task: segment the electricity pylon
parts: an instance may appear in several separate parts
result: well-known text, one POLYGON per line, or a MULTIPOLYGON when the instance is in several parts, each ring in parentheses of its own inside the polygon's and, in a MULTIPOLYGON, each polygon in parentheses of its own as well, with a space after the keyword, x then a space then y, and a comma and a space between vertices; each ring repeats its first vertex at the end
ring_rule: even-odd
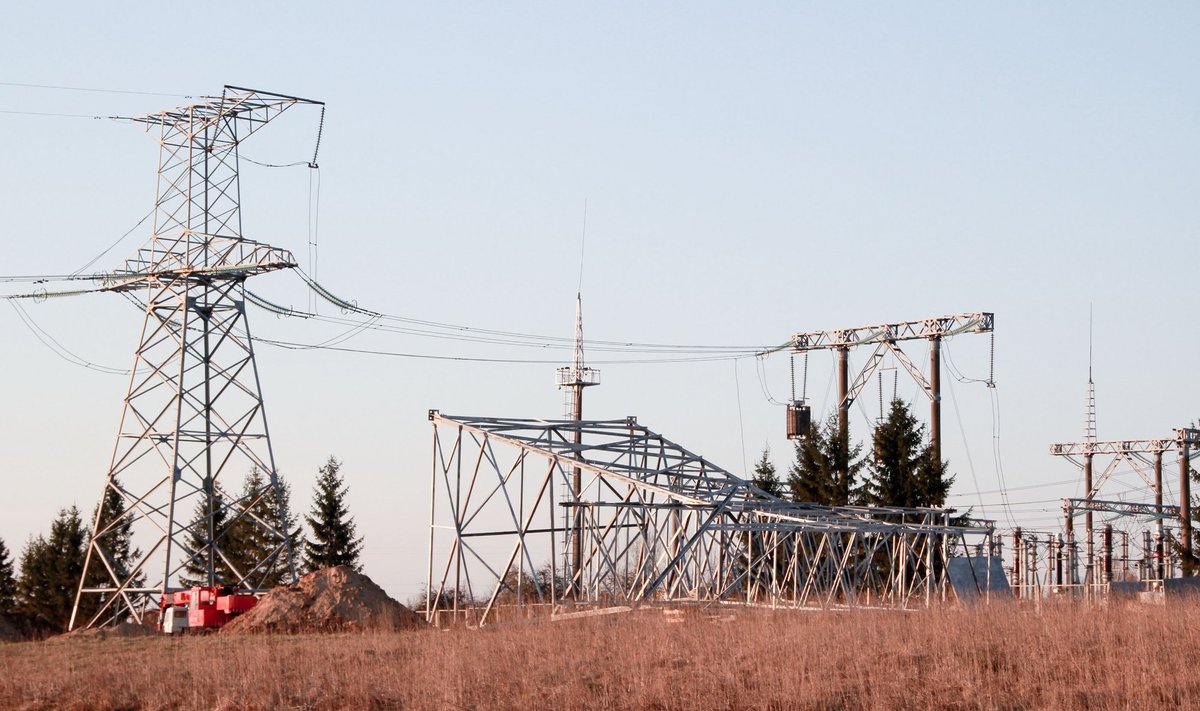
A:
POLYGON ((204 571, 207 585, 234 584, 256 590, 281 568, 294 583, 297 574, 290 537, 281 523, 259 516, 263 505, 280 506, 281 496, 245 307, 244 282, 251 276, 296 266, 292 253, 242 237, 238 165, 240 144, 289 107, 319 102, 228 85, 219 97, 137 118, 161 146, 152 238, 108 280, 104 289, 125 295, 144 309, 145 316, 102 500, 113 491, 125 502, 125 513, 114 520, 103 520, 99 506, 69 627, 99 625, 133 616, 181 584, 180 576, 187 569, 204 571), (225 551, 225 533, 235 522, 254 532, 261 555, 235 558, 225 551), (263 490, 247 493, 226 487, 254 469, 263 474, 263 490), (141 552, 123 566, 117 554, 123 529, 130 531, 141 552))

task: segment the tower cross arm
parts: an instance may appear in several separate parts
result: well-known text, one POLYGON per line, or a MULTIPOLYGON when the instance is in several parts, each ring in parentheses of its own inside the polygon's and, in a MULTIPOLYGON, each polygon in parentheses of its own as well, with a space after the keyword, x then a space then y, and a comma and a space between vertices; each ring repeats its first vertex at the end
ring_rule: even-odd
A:
POLYGON ((989 312, 973 312, 911 321, 907 321, 852 328, 796 333, 791 338, 791 349, 798 351, 844 348, 871 343, 948 337, 962 333, 992 333, 994 326, 994 314, 989 312))
POLYGON ((1145 439, 1137 440, 1085 441, 1056 443, 1049 445, 1049 454, 1053 456, 1062 456, 1069 457, 1087 455, 1116 455, 1146 453, 1152 454, 1176 449, 1180 440, 1174 439, 1145 439))
POLYGON ((163 246, 160 239, 153 241, 126 261, 125 268, 103 276, 103 289, 107 291, 121 291, 142 287, 148 283, 193 278, 226 279, 242 279, 266 272, 296 267, 297 263, 290 251, 250 240, 191 233, 190 239, 181 239, 179 244, 191 244, 187 249, 179 249, 174 245, 163 246))

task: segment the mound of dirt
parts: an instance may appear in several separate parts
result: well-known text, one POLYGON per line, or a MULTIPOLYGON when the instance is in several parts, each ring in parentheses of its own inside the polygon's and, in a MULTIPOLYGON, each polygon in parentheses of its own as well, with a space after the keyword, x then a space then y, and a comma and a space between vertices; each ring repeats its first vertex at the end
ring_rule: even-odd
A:
POLYGON ((232 620, 222 628, 222 634, 333 632, 340 631, 390 631, 424 626, 424 620, 411 610, 390 597, 368 577, 345 565, 313 572, 301 578, 296 586, 282 586, 274 589, 260 600, 254 608, 232 620))
POLYGON ((92 639, 99 640, 132 638, 154 636, 161 634, 154 627, 130 622, 124 622, 115 625, 95 628, 82 628, 53 637, 50 641, 63 641, 77 639, 92 639))

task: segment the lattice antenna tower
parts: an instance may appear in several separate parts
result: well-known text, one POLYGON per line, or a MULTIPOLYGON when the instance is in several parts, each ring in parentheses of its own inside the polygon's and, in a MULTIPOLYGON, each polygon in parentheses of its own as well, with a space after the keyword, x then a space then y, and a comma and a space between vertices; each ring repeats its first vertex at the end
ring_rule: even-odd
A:
POLYGON ((1093 320, 1091 307, 1089 307, 1089 348, 1088 377, 1085 418, 1085 440, 1092 443, 1097 441, 1095 390, 1093 376, 1093 320))
POLYGON ((102 498, 116 494, 126 505, 124 516, 104 522, 99 506, 69 627, 95 626, 126 619, 155 604, 164 594, 180 589, 187 574, 203 585, 237 585, 257 591, 274 581, 296 581, 296 568, 291 539, 278 520, 262 512, 283 506, 245 306, 244 283, 251 276, 297 266, 291 253, 242 236, 238 147, 248 138, 292 106, 323 102, 227 85, 220 96, 136 119, 160 146, 154 226, 150 240, 104 286, 129 298, 144 309, 144 319, 102 498), (226 534, 235 524, 258 542, 256 555, 235 554, 226 534), (126 566, 121 563, 122 530, 128 528, 141 551, 126 566), (241 492, 240 480, 253 469, 261 473, 265 484, 259 492, 241 492))
POLYGON ((582 392, 584 388, 600 384, 600 371, 586 366, 584 357, 583 324, 581 293, 577 293, 574 343, 572 365, 559 368, 557 383, 559 389, 564 391, 564 417, 577 421, 582 419, 582 392))

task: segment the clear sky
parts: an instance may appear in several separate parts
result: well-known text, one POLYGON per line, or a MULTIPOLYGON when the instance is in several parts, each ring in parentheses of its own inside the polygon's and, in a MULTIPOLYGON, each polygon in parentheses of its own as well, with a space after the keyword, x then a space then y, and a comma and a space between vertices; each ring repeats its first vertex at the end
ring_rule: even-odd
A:
MULTIPOLYGON (((82 3, 9 7, 0 35, 0 274, 60 274, 81 268, 133 226, 152 207, 157 154, 153 141, 129 123, 13 112, 128 116, 161 110, 234 83, 328 102, 320 159, 316 268, 307 245, 316 176, 306 169, 243 168, 245 236, 289 249, 332 291, 389 314, 503 330, 571 336, 585 199, 587 230, 583 293, 587 336, 594 339, 712 345, 782 343, 794 332, 979 311, 996 312, 996 391, 946 377, 944 454, 957 474, 954 502, 1009 523, 999 503, 1002 473, 1016 521, 1035 527, 1057 522, 1057 497, 1080 494, 1075 468, 1046 454, 1049 442, 1082 438, 1090 303, 1095 310, 1095 371, 1101 439, 1163 436, 1196 418, 1194 261, 1198 219, 1200 10, 1192 3, 372 3, 211 3, 197 9, 82 3), (14 83, 159 92, 164 96, 26 88, 14 83)), ((562 413, 552 363, 507 366, 260 347, 259 364, 278 465, 303 510, 318 466, 332 453, 344 461, 352 510, 366 539, 366 572, 403 600, 415 594, 424 576, 430 441, 426 412, 549 418, 562 413)), ((102 487, 126 380, 59 360, 4 306, 0 423, 0 537, 17 550, 66 504, 90 511, 102 487)), ((768 442, 781 470, 790 457, 781 406, 789 395, 788 358, 701 363, 602 365, 604 385, 587 391, 586 416, 630 416, 729 469, 742 472, 768 442)), ((123 369, 129 365, 142 317, 119 296, 95 295, 26 306, 41 328, 86 361, 123 369)), ((275 164, 309 159, 317 116, 297 109, 245 144, 244 155, 275 164)), ((433 355, 510 357, 512 348, 367 332, 345 346, 433 355)), ((338 330, 251 311, 256 334, 315 344, 338 330)), ((987 376, 987 337, 964 335, 947 343, 951 360, 968 378, 987 376)), ((818 411, 831 411, 832 354, 810 358, 808 393, 818 411)), ((293 274, 274 274, 252 287, 278 302, 305 306, 309 297, 293 274)), ((143 226, 88 269, 113 269, 149 236, 143 226)), ((879 400, 872 386, 855 409, 854 436, 865 439, 879 400)), ((515 354, 567 364, 569 353, 548 349, 515 354)), ((913 383, 901 377, 898 392, 926 415, 913 383)), ((1112 492, 1139 487, 1136 477, 1122 474, 1112 492)), ((590 362, 623 357, 592 352, 590 362)))

